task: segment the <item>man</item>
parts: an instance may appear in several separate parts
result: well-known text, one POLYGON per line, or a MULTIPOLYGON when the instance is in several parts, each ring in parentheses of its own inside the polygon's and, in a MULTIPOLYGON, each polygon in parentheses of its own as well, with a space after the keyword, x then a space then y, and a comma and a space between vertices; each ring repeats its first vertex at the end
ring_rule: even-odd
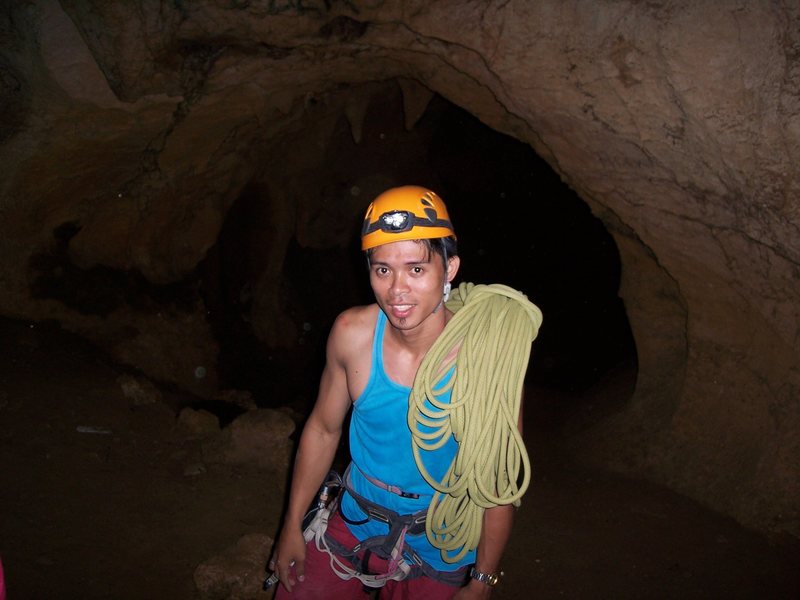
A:
MULTIPOLYGON (((316 404, 302 432, 294 469, 287 514, 270 565, 282 583, 276 598, 362 598, 367 594, 361 581, 351 575, 365 572, 387 577, 380 598, 488 598, 498 578, 498 564, 511 530, 514 507, 505 504, 484 510, 477 549, 466 549, 454 563, 430 543, 418 516, 428 508, 434 493, 416 465, 407 417, 411 389, 422 361, 454 314, 443 305, 459 266, 454 231, 443 201, 434 192, 413 185, 384 191, 368 208, 362 233, 362 248, 367 254, 370 281, 377 303, 347 310, 337 317, 327 342, 327 356, 316 404), (330 551, 340 556, 364 540, 381 539, 380 547, 351 556, 345 579, 332 571, 335 557, 304 540, 300 522, 328 472, 341 437, 343 423, 351 407, 350 446, 352 461, 338 507, 328 522, 327 537, 333 540, 330 551), (393 577, 403 559, 418 566, 406 578, 393 577), (401 527, 387 515, 413 515, 401 527)), ((452 438, 436 451, 424 452, 425 469, 439 479, 445 474, 459 446, 452 438)), ((449 388, 436 400, 449 402, 449 388)))

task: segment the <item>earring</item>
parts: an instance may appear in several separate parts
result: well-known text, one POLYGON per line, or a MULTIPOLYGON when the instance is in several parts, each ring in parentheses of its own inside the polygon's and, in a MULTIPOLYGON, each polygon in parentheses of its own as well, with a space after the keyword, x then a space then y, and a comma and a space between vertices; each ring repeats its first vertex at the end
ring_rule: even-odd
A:
POLYGON ((449 298, 451 290, 451 283, 447 281, 444 285, 443 290, 443 301, 446 302, 450 299, 449 298))

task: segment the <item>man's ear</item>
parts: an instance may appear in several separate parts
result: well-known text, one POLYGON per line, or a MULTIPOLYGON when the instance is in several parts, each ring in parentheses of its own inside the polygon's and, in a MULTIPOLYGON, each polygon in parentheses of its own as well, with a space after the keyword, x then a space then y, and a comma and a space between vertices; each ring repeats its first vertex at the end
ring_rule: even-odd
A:
POLYGON ((460 265, 460 257, 456 256, 448 257, 448 261, 447 282, 452 281, 457 273, 460 265))

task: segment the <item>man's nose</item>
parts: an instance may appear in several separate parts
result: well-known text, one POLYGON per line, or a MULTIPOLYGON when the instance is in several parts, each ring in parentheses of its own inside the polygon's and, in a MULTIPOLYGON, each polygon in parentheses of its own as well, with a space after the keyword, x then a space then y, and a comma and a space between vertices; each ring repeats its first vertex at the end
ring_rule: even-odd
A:
POLYGON ((406 291, 407 291, 407 281, 404 273, 400 272, 393 273, 390 289, 390 293, 394 295, 399 295, 406 291))

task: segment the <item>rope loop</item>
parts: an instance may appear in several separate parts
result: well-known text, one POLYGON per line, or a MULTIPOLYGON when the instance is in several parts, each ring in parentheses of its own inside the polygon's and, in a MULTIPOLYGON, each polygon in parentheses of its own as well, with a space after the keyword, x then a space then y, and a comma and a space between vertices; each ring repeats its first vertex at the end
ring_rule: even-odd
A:
POLYGON ((511 504, 518 505, 530 482, 530 463, 518 426, 524 379, 529 361, 531 348, 542 322, 542 312, 520 292, 501 284, 481 285, 461 283, 445 306, 455 313, 424 359, 418 371, 409 400, 408 423, 412 436, 412 448, 417 465, 423 477, 436 491, 429 507, 425 533, 432 545, 440 550, 443 561, 456 563, 479 544, 484 510, 495 506, 511 504), (434 480, 424 465, 421 453, 441 448, 453 436, 459 449, 442 481, 434 480), (450 403, 438 401, 436 397, 451 389, 450 403), (446 385, 441 383, 453 367, 453 373, 446 385), (454 358, 446 359, 457 348, 454 358))

